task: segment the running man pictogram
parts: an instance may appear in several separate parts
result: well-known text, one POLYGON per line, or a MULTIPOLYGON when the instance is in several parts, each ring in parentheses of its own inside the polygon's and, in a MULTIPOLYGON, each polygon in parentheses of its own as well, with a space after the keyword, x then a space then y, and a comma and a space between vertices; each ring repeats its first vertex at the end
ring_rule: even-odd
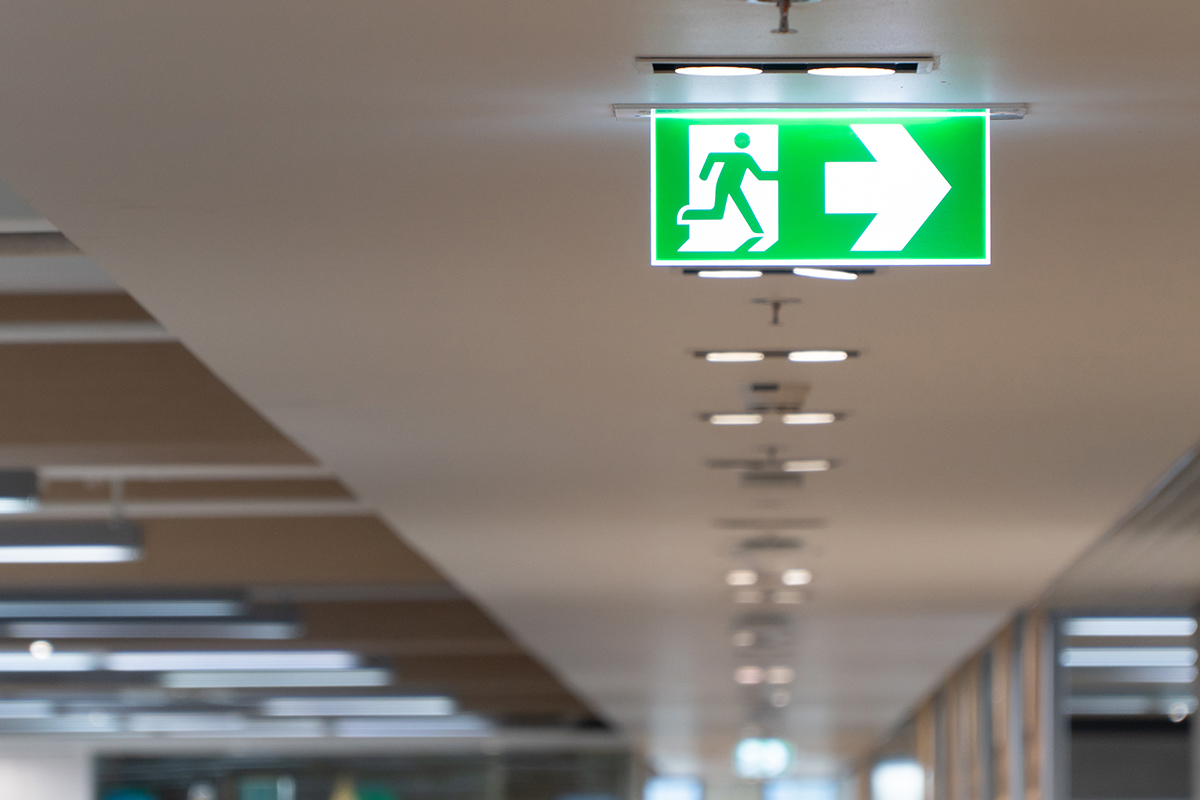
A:
MULTIPOLYGON (((719 220, 724 218, 728 202, 731 198, 753 233, 764 234, 763 229, 741 187, 745 175, 748 171, 761 181, 779 181, 778 172, 768 172, 761 169, 753 157, 743 152, 715 152, 709 154, 699 176, 702 181, 707 180, 714 166, 722 164, 716 183, 714 203, 712 209, 687 209, 682 213, 681 221, 708 220, 719 220)), ((747 133, 741 132, 734 137, 734 144, 742 150, 749 146, 751 139, 747 133)))

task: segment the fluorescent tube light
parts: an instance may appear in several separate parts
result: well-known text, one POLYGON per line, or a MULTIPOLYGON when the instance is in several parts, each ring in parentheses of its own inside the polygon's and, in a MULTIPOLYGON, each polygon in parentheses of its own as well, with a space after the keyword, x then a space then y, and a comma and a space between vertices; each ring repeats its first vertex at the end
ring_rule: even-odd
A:
POLYGON ((762 414, 750 413, 717 413, 708 415, 708 420, 710 424, 719 425, 756 425, 761 423, 763 419, 762 414))
POLYGON ((813 580, 813 573, 809 570, 800 568, 786 569, 781 575, 781 581, 784 585, 791 586, 807 585, 813 580))
POLYGON ((1189 647, 1173 647, 1169 648, 1064 648, 1060 655, 1060 664, 1065 667, 1189 667, 1195 665, 1197 660, 1197 650, 1189 647))
POLYGON ((824 76, 847 77, 876 77, 896 74, 896 70, 891 68, 879 67, 837 66, 817 67, 808 69, 806 74, 824 76))
POLYGON ((138 733, 222 732, 231 732, 240 730, 246 727, 246 719, 237 714, 201 713, 161 713, 151 712, 129 714, 125 720, 125 727, 129 732, 138 733))
POLYGON ((727 585, 734 586, 747 586, 754 585, 758 579, 758 575, 754 570, 748 569, 734 569, 727 573, 725 579, 727 585))
POLYGON ((492 724, 484 719, 469 715, 461 715, 453 717, 430 719, 394 718, 356 718, 337 720, 334 724, 334 736, 353 738, 366 737, 450 737, 483 736, 489 735, 493 730, 492 724))
POLYGON ((53 717, 54 707, 50 701, 42 700, 0 700, 0 719, 39 719, 53 717))
POLYGON ((129 618, 232 617, 241 615, 246 612, 243 603, 230 600, 198 600, 190 599, 168 600, 0 600, 0 618, 15 619, 129 618))
POLYGON ((118 716, 110 713, 91 712, 89 713, 65 714, 47 718, 29 719, 14 719, 0 720, 0 733, 48 734, 52 733, 89 735, 107 733, 117 733, 121 730, 118 716))
POLYGON ((1173 697, 1112 695, 1078 696, 1068 698, 1068 713, 1075 715, 1135 715, 1166 714, 1177 708, 1186 716, 1196 710, 1197 702, 1196 697, 1186 696, 1171 696, 1173 697))
POLYGON ((715 363, 745 363, 762 361, 765 357, 764 353, 752 351, 715 351, 706 353, 704 357, 707 361, 715 363))
POLYGON ((120 652, 108 654, 104 659, 106 669, 129 672, 251 670, 342 670, 357 667, 360 661, 356 654, 343 651, 228 651, 120 652))
POLYGON ((1089 617, 1068 619, 1064 623, 1063 630, 1066 635, 1084 637, 1190 637, 1197 631, 1197 621, 1190 617, 1089 617))
POLYGON ((795 268, 792 273, 798 276, 829 280, 852 281, 859 279, 856 273, 830 269, 808 268, 795 268))
POLYGON ((764 670, 757 666, 748 665, 739 667, 735 670, 734 677, 735 682, 742 685, 756 685, 762 683, 764 676, 764 670))
POLYGON ((0 527, 0 563, 108 563, 132 561, 141 558, 141 542, 140 529, 131 523, 112 521, 105 522, 36 521, 30 522, 6 523, 0 527))
POLYGON ((760 74, 764 71, 760 68, 741 66, 685 66, 676 68, 674 73, 682 75, 713 77, 736 77, 760 74))
POLYGON ((29 513, 38 509, 37 474, 32 470, 0 470, 0 514, 10 514, 29 513))
POLYGON ((44 658, 39 658, 26 651, 21 652, 0 652, 0 672, 8 673, 17 672, 79 672, 96 670, 100 667, 98 655, 90 653, 71 653, 55 652, 44 658))
POLYGON ((300 624, 293 622, 248 620, 244 621, 205 622, 182 621, 166 622, 84 622, 62 621, 30 621, 10 623, 0 626, 6 637, 14 638, 77 639, 81 638, 112 639, 132 639, 136 638, 285 640, 297 638, 301 633, 300 624))
POLYGON ((782 419, 783 423, 789 425, 806 425, 829 424, 837 421, 838 417, 837 413, 827 412, 796 412, 794 413, 784 413, 782 419))
POLYGON ((826 459, 797 459, 795 460, 785 460, 782 464, 782 471, 790 473, 805 472, 820 472, 827 471, 832 468, 832 462, 826 459))
POLYGON ((701 278, 726 279, 748 279, 762 277, 762 271, 756 270, 743 270, 721 269, 719 270, 701 270, 697 271, 696 275, 701 278))
POLYGON ((176 689, 255 688, 355 688, 389 686, 392 682, 392 673, 385 669, 348 669, 344 670, 246 671, 192 671, 168 672, 160 676, 159 681, 164 688, 176 689))
POLYGON ((813 363, 836 362, 845 361, 849 356, 849 352, 840 350, 800 350, 788 352, 788 360, 794 362, 813 363))
POLYGON ((411 696, 407 697, 323 697, 269 698, 260 707, 262 715, 270 717, 367 717, 372 716, 405 717, 448 716, 455 714, 456 704, 452 698, 441 696, 411 696))

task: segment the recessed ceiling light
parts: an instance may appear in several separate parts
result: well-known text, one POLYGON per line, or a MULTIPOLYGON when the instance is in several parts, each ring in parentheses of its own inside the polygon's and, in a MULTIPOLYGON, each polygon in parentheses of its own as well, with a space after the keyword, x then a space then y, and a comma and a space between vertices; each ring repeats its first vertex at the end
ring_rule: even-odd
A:
POLYGON ((827 471, 833 467, 832 462, 827 459, 797 459, 793 460, 785 460, 782 464, 782 471, 787 472, 820 472, 827 471))
POLYGON ((359 667, 359 659, 356 654, 343 651, 152 651, 111 653, 105 657, 105 666, 107 670, 129 672, 248 670, 341 670, 359 667))
POLYGON ((1068 619, 1064 624, 1064 633, 1069 636, 1091 637, 1184 637, 1193 635, 1197 629, 1197 621, 1190 617, 1093 617, 1068 619))
POLYGON ((789 425, 806 425, 829 424, 838 420, 838 414, 831 412, 796 412, 784 414, 782 418, 783 423, 789 425))
POLYGON ((392 683, 392 675, 387 669, 347 669, 343 670, 297 670, 275 671, 254 670, 246 671, 193 671, 167 672, 160 676, 159 681, 164 688, 185 689, 239 688, 327 688, 388 686, 392 683))
POLYGON ((754 585, 758 579, 758 575, 754 570, 746 569, 735 569, 728 572, 725 577, 726 583, 731 586, 747 586, 754 585))
POLYGON ((739 630, 734 633, 732 637, 732 644, 736 647, 751 647, 755 645, 757 641, 757 637, 753 630, 739 630))
POLYGON ((372 697, 313 697, 269 698, 262 703, 261 711, 264 716, 346 716, 353 717, 376 716, 448 716, 455 713, 456 705, 453 699, 443 696, 413 696, 391 697, 376 696, 372 697))
POLYGON ((697 66, 685 66, 676 68, 674 73, 682 75, 713 77, 732 77, 756 75, 764 72, 761 68, 745 66, 736 66, 701 65, 697 66))
POLYGON ((708 416, 708 420, 711 424, 718 425, 756 425, 761 423, 763 419, 762 414, 750 413, 717 413, 708 416))
POLYGON ((762 271, 756 270, 701 270, 697 271, 696 275, 701 278, 730 279, 744 279, 757 278, 763 275, 762 271))
POLYGON ((108 563, 134 561, 141 557, 141 539, 139 526, 126 522, 104 522, 38 521, 34 522, 7 523, 0 527, 0 563, 108 563))
POLYGON ((896 69, 885 67, 841 66, 814 67, 808 70, 807 74, 814 75, 844 77, 871 77, 891 75, 896 73, 896 69))
POLYGON ((713 351, 704 354, 706 361, 717 363, 745 363, 762 361, 765 357, 764 353, 760 351, 713 351))
POLYGON ((42 660, 49 659, 55 650, 50 642, 43 640, 38 640, 31 643, 29 649, 30 653, 35 659, 42 660))
POLYGON ((792 273, 798 276, 829 280, 852 281, 859 279, 856 273, 830 269, 808 268, 795 268, 792 273))
POLYGON ((782 685, 790 683, 795 679, 795 673, 792 668, 785 666, 774 666, 767 669, 765 673, 765 679, 767 683, 777 685, 782 685))
POLYGON ((786 585, 793 586, 806 585, 812 581, 813 576, 810 570, 798 568, 792 568, 784 571, 781 575, 781 582, 786 585))
POLYGON ((762 683, 764 676, 764 672, 762 668, 757 666, 742 666, 735 669, 734 680, 738 683, 744 685, 756 685, 762 683))
POLYGON ((1190 667, 1197 663, 1197 650, 1189 647, 1168 647, 1166 648, 1065 648, 1060 655, 1060 664, 1065 667, 1190 667))
POLYGON ((793 362, 816 363, 827 362, 838 362, 846 360, 850 356, 849 352, 840 350, 800 350, 789 352, 787 358, 793 362))

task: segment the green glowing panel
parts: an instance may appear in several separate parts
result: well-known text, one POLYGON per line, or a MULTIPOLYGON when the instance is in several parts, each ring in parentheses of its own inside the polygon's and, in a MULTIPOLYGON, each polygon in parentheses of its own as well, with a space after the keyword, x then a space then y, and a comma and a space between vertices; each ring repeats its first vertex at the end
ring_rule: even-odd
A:
POLYGON ((651 122, 651 212, 652 264, 670 266, 856 266, 982 264, 990 263, 990 191, 989 112, 985 110, 868 110, 782 109, 778 110, 654 110, 651 122))

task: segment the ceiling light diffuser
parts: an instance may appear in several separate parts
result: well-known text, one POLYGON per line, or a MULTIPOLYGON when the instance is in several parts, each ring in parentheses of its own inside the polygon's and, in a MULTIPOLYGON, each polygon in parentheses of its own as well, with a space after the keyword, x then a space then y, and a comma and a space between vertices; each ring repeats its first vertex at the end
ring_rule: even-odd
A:
POLYGON ((756 685, 762 683, 764 676, 764 672, 761 667, 755 666, 742 666, 735 669, 734 679, 738 684, 745 685, 756 685))
POLYGON ((813 575, 810 570, 798 568, 786 569, 781 575, 781 582, 785 585, 792 586, 807 585, 812 581, 813 575))
POLYGON ((839 270, 815 268, 795 268, 792 273, 798 276, 829 280, 852 281, 859 279, 856 273, 839 270))
POLYGON ((885 67, 837 66, 810 68, 806 73, 812 75, 843 77, 873 77, 891 75, 896 73, 896 69, 885 67))
POLYGON ((392 717, 425 716, 449 716, 456 712, 456 703, 452 698, 441 696, 411 696, 407 697, 323 697, 268 698, 260 708, 262 715, 276 717, 319 717, 336 716, 343 717, 384 716, 392 717))
POLYGON ((60 521, 35 521, 31 522, 7 523, 0 527, 0 563, 108 563, 133 561, 141 558, 141 541, 140 528, 134 524, 122 521, 90 522, 60 521))
POLYGON ((1065 667, 1190 667, 1197 663, 1197 650, 1190 647, 1171 647, 1169 648, 1065 648, 1060 655, 1060 664, 1065 667))
POLYGON ((850 355, 847 351, 837 350, 801 350, 789 352, 787 358, 793 362, 816 363, 829 362, 838 362, 846 360, 850 355))
POLYGON ((174 671, 265 670, 341 670, 358 667, 359 659, 356 654, 344 651, 282 651, 211 651, 119 652, 105 655, 105 668, 114 671, 143 672, 174 671))
POLYGON ((44 658, 36 657, 28 651, 22 652, 0 652, 0 672, 9 673, 18 672, 80 672, 99 669, 99 658, 93 653, 53 653, 44 658))
POLYGON ((762 277, 763 272, 758 270, 738 270, 728 269, 726 270, 700 270, 695 273, 699 278, 727 279, 748 279, 762 277))
POLYGON ((1087 617, 1067 619, 1063 625, 1063 631, 1067 636, 1088 637, 1189 637, 1197 631, 1197 620, 1191 617, 1087 617))
POLYGON ((782 418, 783 423, 789 425, 809 425, 828 424, 838 421, 838 414, 831 412, 797 412, 793 413, 785 413, 782 418))
POLYGON ((711 424, 718 425, 755 425, 760 424, 763 420, 762 415, 754 413, 719 413, 709 415, 708 420, 711 424))
POLYGON ((832 468, 832 462, 826 459, 797 459, 795 460, 787 460, 782 462, 782 471, 791 473, 806 472, 820 472, 827 471, 832 468))
POLYGON ((393 681, 393 676, 388 669, 348 669, 344 670, 295 670, 273 671, 267 670, 231 671, 184 671, 168 672, 159 676, 159 684, 166 688, 181 689, 260 688, 360 688, 389 686, 393 681))
POLYGON ((710 77, 734 77, 756 75, 764 72, 761 68, 745 66, 736 66, 700 65, 679 67, 675 69, 675 74, 710 77))
POLYGON ((747 569, 734 569, 727 573, 725 579, 727 584, 731 586, 747 586, 754 585, 758 579, 757 573, 753 570, 747 569))
POLYGON ((200 617, 227 617, 238 616, 246 612, 242 602, 230 600, 207 600, 185 599, 159 600, 78 600, 29 599, 25 600, 0 600, 0 619, 68 619, 91 618, 159 618, 200 617))
POLYGON ((706 361, 717 363, 745 363, 762 361, 765 357, 765 353, 754 351, 715 351, 704 354, 706 361))

